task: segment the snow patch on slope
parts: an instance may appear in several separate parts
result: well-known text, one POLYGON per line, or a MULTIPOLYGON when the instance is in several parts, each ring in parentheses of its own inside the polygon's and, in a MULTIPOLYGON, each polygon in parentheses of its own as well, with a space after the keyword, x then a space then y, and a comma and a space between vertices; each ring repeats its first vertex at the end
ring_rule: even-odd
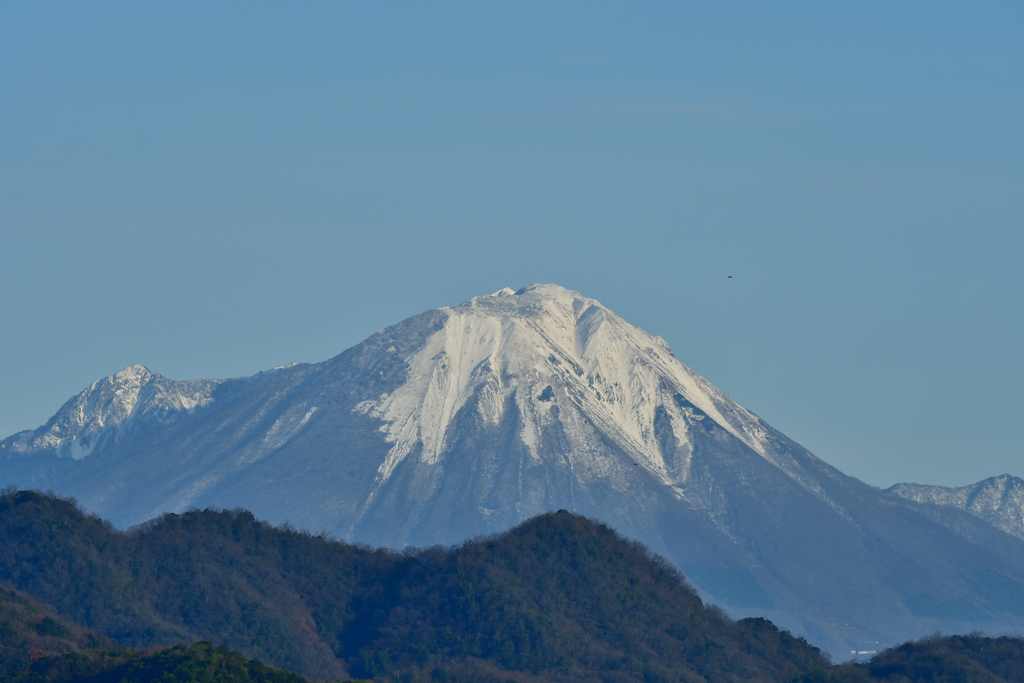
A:
MULTIPOLYGON (((475 399, 476 418, 486 424, 500 424, 510 406, 515 406, 521 426, 520 439, 534 458, 540 459, 539 443, 544 426, 554 421, 550 411, 556 407, 571 445, 571 461, 579 462, 597 449, 593 427, 666 485, 677 486, 689 480, 688 460, 667 463, 655 431, 656 413, 667 415, 677 442, 677 452, 692 451, 688 430, 706 416, 822 498, 829 498, 799 464, 772 448, 771 428, 676 359, 666 342, 630 324, 596 301, 556 285, 530 285, 514 293, 510 288, 469 300, 458 307, 442 309, 447 319, 418 352, 407 358, 407 379, 396 391, 356 405, 356 410, 382 420, 381 430, 392 447, 378 469, 377 488, 387 481, 401 462, 415 453, 421 462, 436 465, 444 458, 456 417, 475 399)), ((591 459, 583 465, 608 475, 608 464, 591 459)))
POLYGON ((984 480, 975 484, 962 487, 948 487, 902 483, 893 486, 885 491, 890 494, 920 503, 949 507, 966 511, 1019 538, 1024 539, 1024 479, 1005 474, 984 480))
POLYGON ((147 426, 155 426, 172 422, 212 402, 212 391, 224 380, 197 380, 177 382, 152 373, 142 365, 132 365, 117 373, 95 382, 77 396, 68 401, 48 423, 33 431, 21 432, 0 443, 0 451, 15 456, 49 452, 59 457, 80 460, 111 440, 116 441, 128 431, 147 426))

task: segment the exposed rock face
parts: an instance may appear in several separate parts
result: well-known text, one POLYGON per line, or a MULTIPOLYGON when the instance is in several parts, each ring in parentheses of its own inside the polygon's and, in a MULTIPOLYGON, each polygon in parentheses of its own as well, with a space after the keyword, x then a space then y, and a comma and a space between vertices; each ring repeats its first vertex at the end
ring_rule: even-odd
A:
POLYGON ((902 483, 885 490, 889 494, 920 503, 966 511, 986 521, 1005 532, 1024 540, 1024 479, 1005 474, 986 479, 976 484, 962 487, 947 487, 902 483))
MULTIPOLYGON (((187 507, 246 507, 262 518, 334 533, 349 540, 389 546, 448 544, 505 529, 536 514, 564 508, 607 522, 676 563, 705 594, 737 614, 762 614, 839 654, 872 649, 936 631, 1024 631, 1024 543, 959 510, 943 509, 960 528, 954 532, 928 506, 889 496, 839 472, 763 422, 676 359, 664 341, 641 331, 591 299, 553 285, 533 285, 516 292, 508 289, 409 318, 324 363, 285 367, 249 379, 168 384, 164 394, 184 397, 163 413, 144 388, 101 422, 89 409, 69 424, 94 425, 88 453, 44 443, 54 422, 0 443, 0 483, 41 487, 76 496, 86 508, 125 526, 187 507), (160 413, 162 421, 145 422, 141 416, 160 413)), ((73 399, 54 420, 74 406, 108 405, 85 396, 107 382, 134 391, 118 374, 73 399)))

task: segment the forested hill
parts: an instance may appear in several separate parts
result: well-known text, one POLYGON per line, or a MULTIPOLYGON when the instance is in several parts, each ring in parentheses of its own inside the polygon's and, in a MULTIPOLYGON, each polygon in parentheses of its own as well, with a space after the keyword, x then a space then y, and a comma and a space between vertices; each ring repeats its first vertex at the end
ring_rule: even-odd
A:
POLYGON ((479 681, 700 680, 784 680, 828 666, 818 650, 761 620, 731 622, 713 608, 706 608, 673 568, 604 526, 564 512, 537 517, 506 533, 449 550, 429 549, 411 554, 372 550, 259 523, 247 512, 200 511, 163 517, 129 533, 120 533, 99 519, 84 514, 69 501, 23 490, 0 496, 0 579, 52 606, 65 618, 85 625, 127 647, 207 640, 313 678, 382 677, 392 673, 479 681))
POLYGON ((79 653, 85 650, 112 646, 113 642, 98 637, 86 629, 62 620, 56 613, 21 593, 0 587, 0 680, 7 680, 16 672, 43 657, 79 653))
POLYGON ((915 682, 1024 683, 1024 640, 967 636, 926 639, 884 652, 866 665, 831 666, 818 650, 759 618, 730 622, 717 608, 704 606, 675 569, 603 525, 563 512, 539 516, 499 536, 474 541, 457 548, 400 553, 359 547, 259 522, 246 512, 199 511, 163 517, 126 534, 76 508, 73 502, 29 491, 0 494, 0 580, 9 587, 0 594, 0 679, 22 683, 113 683, 139 680, 216 681, 299 683, 300 679, 246 657, 314 679, 374 678, 381 681, 464 681, 504 683, 670 681, 825 683, 915 682))
POLYGON ((1024 639, 1007 637, 991 638, 974 634, 965 636, 934 636, 886 650, 867 663, 844 665, 814 672, 802 678, 800 683, 1024 683, 1024 639))
POLYGON ((154 680, 169 683, 194 683, 215 681, 222 683, 306 683, 305 679, 294 674, 273 669, 222 647, 200 642, 191 645, 150 651, 116 647, 109 639, 101 638, 89 630, 60 618, 48 607, 17 591, 0 588, 0 681, 7 683, 147 683, 154 680))

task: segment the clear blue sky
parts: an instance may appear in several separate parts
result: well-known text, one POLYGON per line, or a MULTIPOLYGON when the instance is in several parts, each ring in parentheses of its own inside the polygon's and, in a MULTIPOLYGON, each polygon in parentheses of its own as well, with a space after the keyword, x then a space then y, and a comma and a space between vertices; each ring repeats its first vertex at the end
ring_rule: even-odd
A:
POLYGON ((667 339, 681 359, 763 418, 846 472, 878 486, 903 481, 960 485, 1005 472, 1024 476, 1021 438, 1024 374, 1024 4, 1007 2, 719 3, 183 3, 3 3, 0 14, 0 436, 38 426, 88 383, 136 362, 174 379, 246 375, 292 361, 322 361, 406 316, 509 286, 552 281, 598 299, 630 321, 667 339))

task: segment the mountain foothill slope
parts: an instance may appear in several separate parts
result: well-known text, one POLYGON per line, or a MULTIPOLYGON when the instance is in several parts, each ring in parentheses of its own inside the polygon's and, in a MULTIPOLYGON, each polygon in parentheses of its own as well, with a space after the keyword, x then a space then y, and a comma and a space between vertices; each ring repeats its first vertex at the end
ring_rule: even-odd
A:
POLYGON ((161 517, 126 534, 84 514, 68 501, 28 491, 0 494, 0 579, 54 606, 60 613, 126 645, 140 647, 201 639, 224 644, 268 663, 319 679, 343 680, 350 676, 388 680, 557 681, 779 681, 828 668, 819 650, 760 619, 732 622, 714 608, 707 609, 671 565, 598 523, 564 512, 541 515, 508 531, 447 550, 436 548, 413 553, 373 550, 262 523, 246 511, 198 511, 161 517))
POLYGON ((137 365, 95 384, 66 405, 45 426, 0 441, 0 482, 76 496, 83 506, 125 528, 164 513, 204 507, 251 509, 259 518, 329 532, 347 540, 394 548, 446 544, 504 530, 538 514, 563 508, 607 523, 678 565, 701 592, 736 616, 762 615, 837 654, 870 650, 933 632, 1024 632, 1024 542, 966 511, 890 495, 841 473, 753 415, 678 360, 665 342, 631 325, 594 300, 554 285, 535 285, 471 299, 461 306, 432 310, 393 325, 327 362, 282 367, 246 379, 172 382, 137 365))
POLYGON ((971 681, 979 683, 1024 683, 1024 639, 969 636, 931 637, 882 652, 867 662, 834 666, 815 648, 759 617, 732 622, 717 607, 705 606, 672 566, 601 524, 561 511, 538 516, 504 533, 467 542, 456 548, 397 553, 360 547, 258 522, 248 511, 200 511, 167 515, 123 533, 64 499, 31 491, 0 492, 0 679, 12 683, 127 683, 149 681, 237 681, 241 683, 305 683, 298 675, 268 667, 263 661, 318 679, 342 680, 354 674, 387 683, 427 680, 454 683, 607 683, 689 681, 808 683, 870 683, 874 681, 971 681))
POLYGON ((123 647, 91 630, 62 618, 50 607, 40 603, 23 593, 0 586, 0 679, 6 683, 140 683, 158 680, 185 683, 215 680, 236 683, 307 683, 305 679, 292 673, 279 671, 207 642, 199 642, 167 648, 140 649, 123 647))

